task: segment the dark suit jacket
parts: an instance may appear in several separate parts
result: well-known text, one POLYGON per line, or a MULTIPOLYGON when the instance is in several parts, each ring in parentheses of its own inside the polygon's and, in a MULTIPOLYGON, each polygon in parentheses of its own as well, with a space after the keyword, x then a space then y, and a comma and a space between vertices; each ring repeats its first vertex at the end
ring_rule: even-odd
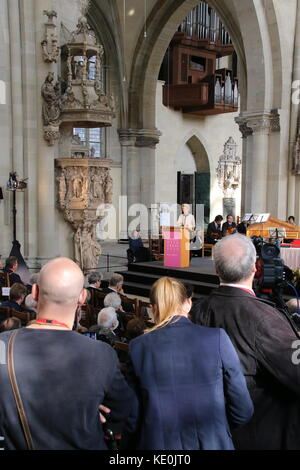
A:
POLYGON ((300 449, 300 436, 299 432, 300 414, 300 367, 292 363, 293 343, 297 337, 290 322, 285 315, 267 303, 245 291, 232 287, 222 286, 213 292, 207 299, 194 304, 192 311, 192 317, 196 323, 206 326, 224 328, 234 345, 241 361, 249 390, 254 403, 255 414, 252 420, 240 430, 234 433, 234 441, 237 448, 242 449, 300 449))
POLYGON ((22 307, 16 302, 9 300, 5 301, 3 301, 0 305, 2 307, 8 307, 15 310, 19 312, 24 312, 28 313, 28 310, 27 310, 22 307))
MULTIPOLYGON (((12 271, 8 269, 4 268, 3 271, 9 274, 10 286, 10 288, 13 284, 18 283, 23 284, 23 283, 19 275, 12 271)), ((4 286, 3 279, 0 279, 1 284, 4 286)))
MULTIPOLYGON (((109 427, 119 432, 123 430, 131 413, 130 425, 134 426, 137 403, 135 396, 121 374, 116 353, 110 346, 102 342, 87 338, 75 332, 69 331, 41 330, 24 328, 19 330, 14 347, 15 368, 18 384, 30 427, 35 450, 103 450, 107 449, 97 407, 102 404, 111 409, 109 427)), ((1 392, 0 397, 0 435, 5 436, 6 450, 26 450, 25 440, 18 417, 6 365, 2 363, 0 367, 1 392)), ((6 344, 12 332, 6 332, 0 334, 0 339, 6 344)))
POLYGON ((212 236, 212 233, 218 233, 220 238, 222 237, 221 226, 217 230, 216 227, 215 222, 212 222, 208 224, 207 230, 207 234, 206 239, 207 239, 207 243, 213 244, 217 243, 215 241, 215 237, 212 236))
POLYGON ((226 333, 220 329, 209 329, 194 325, 189 319, 177 316, 175 321, 160 329, 140 336, 129 343, 129 355, 128 374, 130 383, 137 386, 141 396, 143 421, 140 433, 139 448, 143 450, 182 450, 211 449, 234 449, 228 424, 241 424, 247 422, 252 416, 253 408, 237 355, 226 333))

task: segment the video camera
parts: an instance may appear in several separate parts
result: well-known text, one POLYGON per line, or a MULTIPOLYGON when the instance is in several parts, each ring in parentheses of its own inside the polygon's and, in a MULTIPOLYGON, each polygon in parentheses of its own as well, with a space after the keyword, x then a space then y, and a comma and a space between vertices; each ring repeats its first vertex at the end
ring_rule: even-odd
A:
POLYGON ((285 265, 283 260, 280 256, 280 249, 276 243, 267 243, 260 237, 252 237, 252 240, 256 249, 258 258, 256 264, 257 271, 255 276, 254 289, 258 297, 274 302, 278 308, 283 309, 288 313, 286 305, 283 298, 283 289, 293 278, 293 271, 285 265))

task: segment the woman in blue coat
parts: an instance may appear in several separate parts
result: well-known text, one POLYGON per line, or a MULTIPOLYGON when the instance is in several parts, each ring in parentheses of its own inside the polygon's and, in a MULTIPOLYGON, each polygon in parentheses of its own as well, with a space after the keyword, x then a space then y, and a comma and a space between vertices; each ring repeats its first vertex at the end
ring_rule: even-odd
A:
POLYGON ((193 324, 188 317, 192 302, 188 298, 183 284, 174 279, 165 277, 158 280, 153 286, 150 293, 150 299, 156 323, 155 327, 131 342, 129 348, 128 380, 136 389, 140 397, 141 415, 141 428, 139 433, 138 448, 144 450, 202 450, 233 449, 230 427, 241 425, 249 421, 253 413, 253 406, 246 385, 238 357, 229 338, 223 329, 212 329, 193 324))

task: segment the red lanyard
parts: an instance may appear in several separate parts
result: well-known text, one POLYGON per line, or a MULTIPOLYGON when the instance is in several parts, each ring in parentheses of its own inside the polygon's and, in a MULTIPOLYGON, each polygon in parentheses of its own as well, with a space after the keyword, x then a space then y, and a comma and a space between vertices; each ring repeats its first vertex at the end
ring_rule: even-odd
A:
POLYGON ((34 320, 34 323, 40 324, 44 324, 54 326, 59 326, 64 327, 70 330, 69 326, 64 323, 54 320, 50 320, 41 318, 37 318, 39 319, 34 320))

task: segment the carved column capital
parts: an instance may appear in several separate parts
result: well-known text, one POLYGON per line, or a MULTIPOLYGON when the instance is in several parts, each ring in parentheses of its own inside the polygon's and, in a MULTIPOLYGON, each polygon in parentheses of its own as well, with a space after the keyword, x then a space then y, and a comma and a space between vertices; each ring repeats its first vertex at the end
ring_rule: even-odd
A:
POLYGON ((120 129, 118 130, 121 145, 128 146, 133 145, 137 147, 142 147, 151 148, 155 149, 157 144, 159 143, 159 137, 161 136, 161 132, 156 129, 120 129))
POLYGON ((234 119, 239 126, 239 129, 242 134, 242 138, 245 139, 253 134, 253 130, 247 125, 247 121, 246 119, 241 117, 238 117, 234 119))
POLYGON ((270 112, 252 113, 245 113, 237 119, 236 117, 236 121, 239 125, 244 138, 252 133, 256 135, 268 135, 274 132, 280 132, 280 117, 276 109, 270 112))

